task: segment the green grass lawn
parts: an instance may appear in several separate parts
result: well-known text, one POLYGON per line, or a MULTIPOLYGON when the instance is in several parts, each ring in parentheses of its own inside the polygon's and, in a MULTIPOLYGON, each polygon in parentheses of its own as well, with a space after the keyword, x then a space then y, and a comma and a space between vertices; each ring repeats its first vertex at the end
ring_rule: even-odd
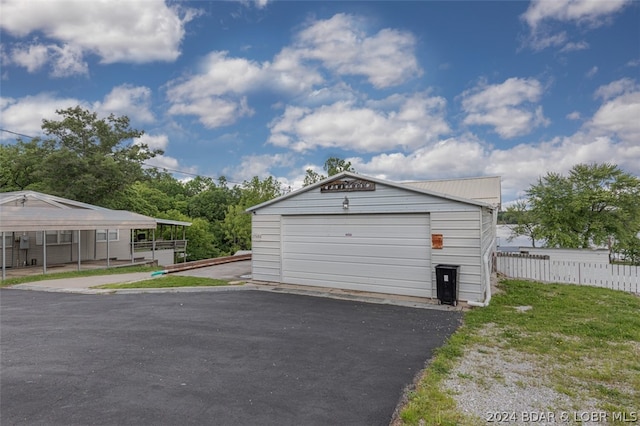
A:
POLYGON ((150 274, 155 271, 162 270, 162 267, 142 266, 127 266, 125 267, 120 267, 101 269, 96 269, 81 271, 55 272, 51 273, 25 276, 6 279, 0 282, 0 287, 39 281, 89 276, 108 275, 143 272, 147 272, 150 274))
MULTIPOLYGON (((516 359, 524 359, 539 366, 538 373, 532 371, 530 379, 573 401, 579 401, 572 406, 545 407, 551 411, 568 411, 578 408, 581 401, 589 401, 590 406, 602 411, 627 413, 630 420, 640 416, 640 297, 618 291, 582 286, 558 284, 544 284, 525 281, 506 280, 500 283, 501 292, 494 296, 489 307, 473 309, 465 313, 463 325, 436 354, 413 390, 409 392, 408 400, 401 413, 401 421, 405 424, 448 425, 469 425, 484 424, 483 419, 462 414, 457 406, 454 392, 444 385, 446 380, 475 380, 484 386, 488 380, 499 384, 501 377, 487 377, 480 374, 454 374, 456 367, 470 352, 490 355, 494 351, 504 352, 516 359)), ((508 406, 502 410, 510 411, 508 406)))
POLYGON ((147 280, 121 284, 109 284, 91 287, 97 289, 121 289, 144 288, 158 288, 181 287, 215 286, 221 286, 230 285, 229 281, 209 278, 184 276, 165 275, 147 280))

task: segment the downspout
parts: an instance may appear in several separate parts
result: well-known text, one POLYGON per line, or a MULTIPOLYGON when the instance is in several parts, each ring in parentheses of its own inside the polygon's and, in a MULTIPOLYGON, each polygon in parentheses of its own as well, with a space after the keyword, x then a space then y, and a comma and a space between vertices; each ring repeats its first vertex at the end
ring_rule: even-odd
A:
MULTIPOLYGON (((486 284, 485 299, 483 302, 477 301, 468 301, 467 304, 471 306, 478 307, 485 307, 489 305, 491 298, 491 276, 492 266, 489 262, 492 251, 496 246, 497 236, 495 231, 493 237, 491 243, 488 247, 483 256, 483 259, 485 267, 485 276, 486 284)), ((492 212, 492 221, 493 229, 495 230, 497 226, 497 211, 495 208, 492 212)))
POLYGON ((492 249, 496 241, 495 235, 491 244, 488 249, 483 256, 483 259, 485 267, 485 274, 486 286, 485 299, 483 302, 477 301, 469 301, 466 303, 470 306, 479 307, 484 307, 488 306, 491 299, 491 266, 489 262, 492 249))

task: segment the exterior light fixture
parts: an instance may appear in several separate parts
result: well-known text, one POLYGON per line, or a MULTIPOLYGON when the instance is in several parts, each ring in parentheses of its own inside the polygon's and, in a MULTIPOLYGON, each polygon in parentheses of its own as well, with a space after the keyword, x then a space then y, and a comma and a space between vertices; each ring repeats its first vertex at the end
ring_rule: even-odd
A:
POLYGON ((343 209, 346 210, 349 208, 349 200, 346 195, 342 203, 342 205, 343 209))

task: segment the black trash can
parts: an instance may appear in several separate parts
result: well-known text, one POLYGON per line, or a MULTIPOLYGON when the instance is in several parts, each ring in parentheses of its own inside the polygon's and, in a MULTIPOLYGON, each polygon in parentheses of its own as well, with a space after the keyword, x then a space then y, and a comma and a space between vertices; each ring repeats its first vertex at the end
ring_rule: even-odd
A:
POLYGON ((436 266, 437 297, 440 304, 447 304, 455 306, 457 305, 457 284, 460 266, 456 265, 447 265, 441 264, 436 266))

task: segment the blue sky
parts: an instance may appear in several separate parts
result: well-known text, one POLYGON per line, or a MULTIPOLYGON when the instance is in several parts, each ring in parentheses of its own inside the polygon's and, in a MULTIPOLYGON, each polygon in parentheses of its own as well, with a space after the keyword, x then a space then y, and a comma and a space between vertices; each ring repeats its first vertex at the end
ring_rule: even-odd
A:
MULTIPOLYGON (((55 110, 80 105, 104 115, 129 115, 133 127, 146 131, 141 141, 166 152, 150 163, 171 170, 213 177, 226 176, 230 182, 273 175, 286 186, 299 189, 307 168, 320 172, 326 159, 332 156, 348 159, 358 173, 396 181, 501 175, 505 203, 518 198, 536 180, 550 171, 565 173, 576 163, 613 162, 634 175, 640 175, 640 2, 623 0, 465 1, 326 1, 196 1, 0 0, 1 129, 38 137, 42 119, 56 119, 55 110)), ((3 144, 15 141, 15 134, 0 132, 3 144)), ((176 173, 181 180, 193 175, 176 173)))

